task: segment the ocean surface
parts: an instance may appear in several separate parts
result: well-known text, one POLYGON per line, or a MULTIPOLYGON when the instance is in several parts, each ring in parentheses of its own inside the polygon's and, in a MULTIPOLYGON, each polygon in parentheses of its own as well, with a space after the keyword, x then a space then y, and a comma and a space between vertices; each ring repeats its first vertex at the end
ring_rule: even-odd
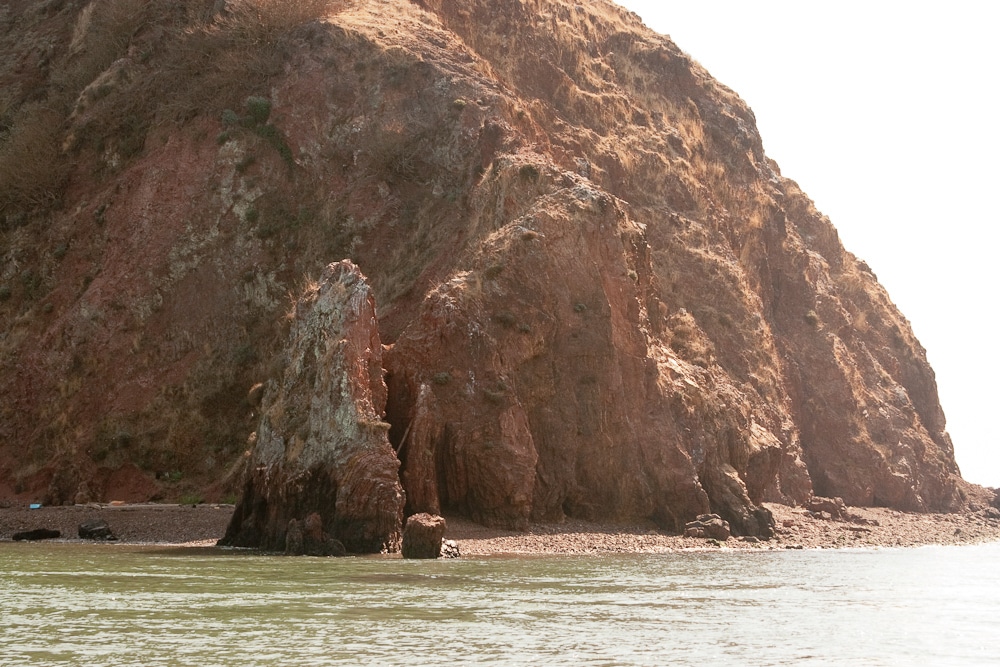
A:
POLYGON ((0 665, 141 665, 146 666, 355 665, 1000 665, 1000 544, 907 549, 681 553, 658 555, 496 557, 427 562, 385 557, 328 559, 263 556, 225 550, 46 543, 0 543, 0 665))

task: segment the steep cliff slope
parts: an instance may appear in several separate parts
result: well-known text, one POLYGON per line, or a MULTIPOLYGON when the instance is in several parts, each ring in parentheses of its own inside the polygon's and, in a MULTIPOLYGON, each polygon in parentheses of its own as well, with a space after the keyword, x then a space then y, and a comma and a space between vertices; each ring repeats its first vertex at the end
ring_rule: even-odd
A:
POLYGON ((60 501, 232 494, 258 417, 251 387, 282 378, 290 306, 328 263, 348 257, 369 277, 376 298, 388 390, 387 414, 409 512, 444 509, 502 526, 563 517, 651 518, 671 528, 708 509, 722 513, 740 533, 760 532, 762 500, 803 501, 812 494, 841 496, 850 504, 929 510, 958 509, 966 496, 924 351, 868 267, 843 249, 832 225, 764 153, 751 110, 669 40, 605 0, 387 0, 359 2, 248 0, 178 2, 21 0, 0 8, 0 392, 0 492, 60 501))

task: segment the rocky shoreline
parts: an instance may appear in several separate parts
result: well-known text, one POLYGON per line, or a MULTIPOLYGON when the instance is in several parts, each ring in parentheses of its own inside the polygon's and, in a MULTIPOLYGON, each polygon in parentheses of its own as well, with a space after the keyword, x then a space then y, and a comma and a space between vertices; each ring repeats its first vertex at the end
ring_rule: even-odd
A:
POLYGON ((458 541, 463 556, 503 554, 566 554, 655 553, 709 549, 766 550, 838 548, 911 547, 927 545, 960 545, 1000 541, 1000 511, 988 508, 973 512, 949 514, 924 514, 906 513, 883 508, 849 508, 853 520, 836 520, 814 517, 807 509, 775 504, 764 504, 774 515, 777 525, 774 537, 768 541, 735 537, 725 541, 688 537, 663 533, 651 525, 618 526, 577 521, 570 521, 556 525, 533 525, 525 533, 496 531, 457 519, 450 519, 447 536, 458 541))
MULTIPOLYGON (((628 525, 570 520, 557 524, 533 524, 524 532, 490 529, 459 517, 449 517, 445 537, 458 543, 462 556, 572 554, 657 553, 704 549, 767 550, 835 548, 907 547, 927 545, 958 545, 1000 541, 1000 510, 989 507, 963 513, 945 514, 916 514, 881 508, 849 508, 849 520, 838 520, 814 515, 804 508, 767 503, 777 522, 776 535, 769 541, 735 537, 723 542, 664 533, 652 525, 628 525)), ((100 518, 108 523, 120 543, 210 546, 223 536, 234 506, 222 504, 205 504, 194 506, 146 504, 120 505, 94 504, 30 509, 24 505, 0 506, 0 541, 9 541, 16 532, 41 528, 61 531, 60 541, 80 542, 76 530, 82 522, 100 518)))
POLYGON ((93 504, 32 508, 23 504, 0 506, 0 540, 9 541, 17 532, 40 529, 58 530, 61 534, 59 541, 83 541, 78 536, 78 528, 83 522, 96 519, 105 521, 117 538, 117 542, 128 544, 166 544, 199 546, 214 545, 223 535, 233 511, 233 505, 221 504, 179 505, 175 504, 93 504))

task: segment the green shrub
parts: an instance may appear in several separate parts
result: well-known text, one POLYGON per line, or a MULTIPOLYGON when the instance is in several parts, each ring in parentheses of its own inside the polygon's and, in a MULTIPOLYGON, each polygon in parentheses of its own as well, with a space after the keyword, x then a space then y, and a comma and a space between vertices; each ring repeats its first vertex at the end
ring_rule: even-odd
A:
POLYGON ((184 494, 178 499, 178 503, 182 505, 189 505, 193 506, 201 504, 204 502, 202 497, 197 494, 184 494))
POLYGON ((69 171, 69 161, 64 159, 61 149, 63 117, 60 113, 39 103, 32 103, 21 108, 10 131, 0 143, 0 213, 32 210, 51 205, 60 199, 69 171))
POLYGON ((266 124, 270 116, 272 109, 271 103, 268 99, 258 96, 251 96, 246 99, 245 104, 247 111, 247 120, 254 126, 262 125, 266 124))
POLYGON ((503 271, 505 267, 503 263, 496 263, 486 268, 483 273, 484 278, 488 280, 492 280, 498 277, 503 271))
POLYGON ((516 323, 516 317, 511 311, 504 311, 494 315, 494 320, 508 328, 513 327, 516 323))
POLYGON ((221 120, 223 125, 227 127, 237 125, 240 121, 239 115, 234 111, 230 109, 225 109, 222 113, 221 120))

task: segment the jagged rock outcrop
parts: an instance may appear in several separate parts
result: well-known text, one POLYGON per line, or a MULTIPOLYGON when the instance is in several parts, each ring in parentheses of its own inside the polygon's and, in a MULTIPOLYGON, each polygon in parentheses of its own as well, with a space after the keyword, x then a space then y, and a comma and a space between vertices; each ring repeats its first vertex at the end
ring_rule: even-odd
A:
POLYGON ((171 497, 191 488, 217 498, 234 491, 251 432, 257 432, 244 499, 227 540, 279 549, 289 522, 313 512, 351 550, 375 550, 398 534, 399 479, 408 493, 406 512, 459 512, 485 523, 515 527, 565 517, 651 519, 674 531, 701 514, 716 513, 738 534, 766 535, 765 499, 802 504, 814 494, 909 510, 956 510, 975 491, 961 480, 924 350, 867 265, 843 249, 832 225, 766 155, 749 107, 667 39, 606 0, 402 0, 308 3, 313 12, 247 12, 257 0, 38 4, 19 0, 2 9, 0 36, 0 170, 28 157, 43 180, 0 179, 0 494, 48 493, 49 502, 108 498, 120 471, 129 471, 128 487, 171 497), (340 257, 348 257, 369 276, 386 356, 371 342, 367 381, 344 366, 373 402, 341 401, 322 355, 341 355, 305 323, 328 316, 304 305, 340 288, 306 279, 340 257), (282 330, 289 295, 297 304, 291 344, 282 330), (360 468, 343 469, 347 452, 370 451, 360 468), (382 422, 381 368, 387 371, 388 398, 382 422), (29 137, 44 138, 43 150, 25 152, 29 137))
POLYGON ((386 396, 374 300, 367 282, 357 267, 347 260, 326 267, 317 284, 310 285, 294 306, 288 344, 283 354, 284 369, 268 384, 263 397, 256 443, 250 458, 244 492, 221 544, 286 551, 286 533, 290 522, 301 521, 292 552, 327 556, 329 538, 339 540, 348 551, 365 553, 399 549, 404 497, 397 476, 398 461, 387 437, 389 425, 382 420, 386 396))

